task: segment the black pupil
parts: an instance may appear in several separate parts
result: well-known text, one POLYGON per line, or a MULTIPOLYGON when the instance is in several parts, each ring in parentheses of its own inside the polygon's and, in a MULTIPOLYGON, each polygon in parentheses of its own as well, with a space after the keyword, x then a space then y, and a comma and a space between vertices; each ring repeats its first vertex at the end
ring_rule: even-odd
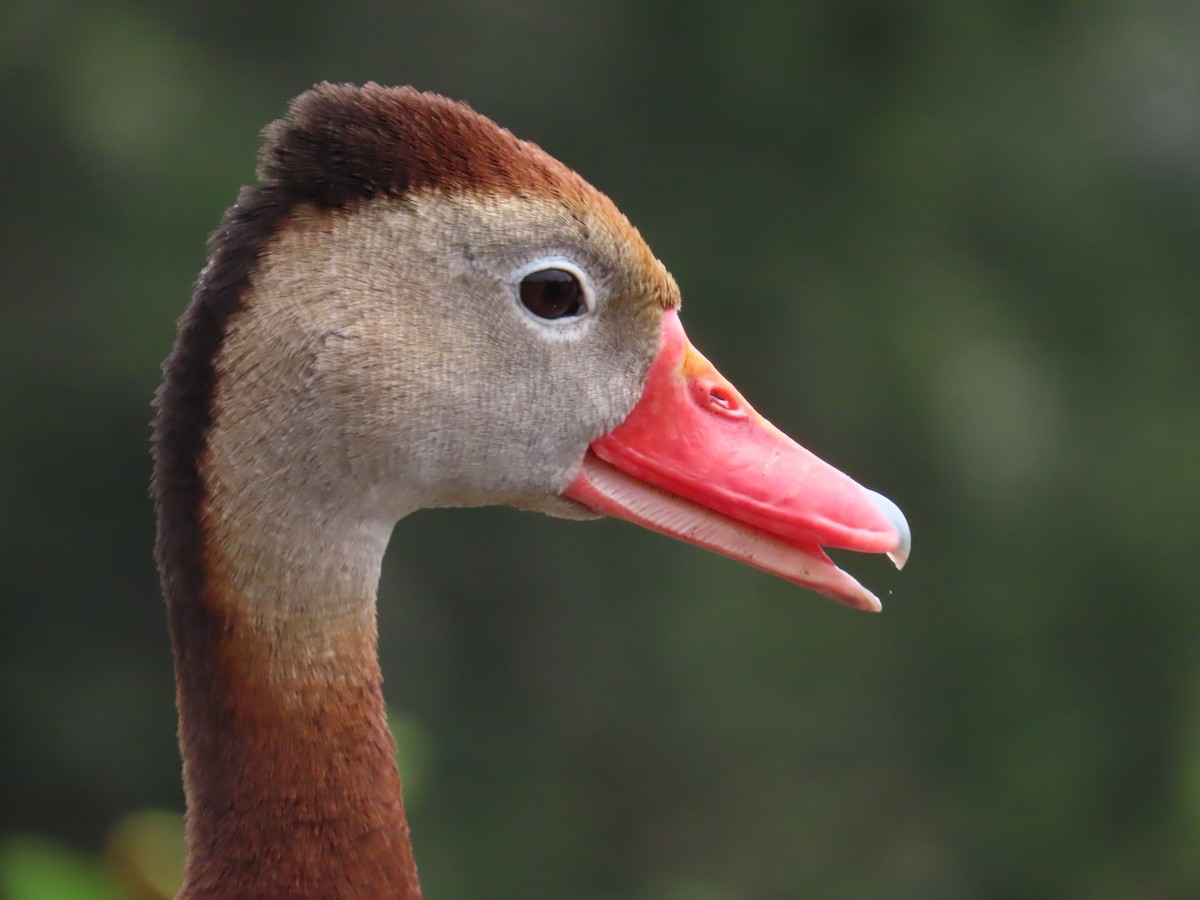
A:
POLYGON ((574 274, 561 269, 549 268, 528 274, 520 283, 520 295, 523 305, 539 318, 552 319, 581 315, 586 307, 582 288, 574 274))

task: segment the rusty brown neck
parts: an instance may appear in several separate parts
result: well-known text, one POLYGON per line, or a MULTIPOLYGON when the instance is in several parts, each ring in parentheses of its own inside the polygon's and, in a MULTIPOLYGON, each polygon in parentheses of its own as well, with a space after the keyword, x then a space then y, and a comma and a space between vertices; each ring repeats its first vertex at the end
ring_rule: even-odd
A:
POLYGON ((339 547, 327 567, 307 556, 308 544, 291 558, 276 556, 272 549, 231 538, 210 515, 206 532, 217 539, 207 551, 205 588, 200 596, 170 603, 172 635, 175 646, 180 734, 188 808, 188 864, 182 898, 402 898, 420 898, 391 735, 387 729, 377 650, 372 564, 348 580, 347 569, 353 570, 354 548, 339 547))

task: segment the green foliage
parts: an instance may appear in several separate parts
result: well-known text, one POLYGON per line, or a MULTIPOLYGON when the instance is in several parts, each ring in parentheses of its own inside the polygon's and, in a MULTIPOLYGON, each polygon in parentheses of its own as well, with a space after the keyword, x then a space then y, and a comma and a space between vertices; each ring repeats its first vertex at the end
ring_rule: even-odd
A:
POLYGON ((62 846, 98 850, 129 810, 180 807, 170 657, 150 550, 154 520, 146 498, 148 403, 211 230, 252 171, 259 128, 316 79, 412 83, 460 97, 571 164, 618 201, 681 282, 691 338, 776 424, 906 509, 916 538, 912 562, 898 575, 877 560, 841 559, 884 597, 883 616, 857 616, 746 569, 615 523, 575 525, 502 510, 424 512, 398 526, 381 593, 381 650, 428 897, 1180 897, 1200 895, 1200 612, 1193 560, 1200 481, 1199 170, 1200 15, 1191 0, 1133 4, 817 0, 806 4, 695 2, 367 4, 17 0, 0 8, 0 163, 6 177, 0 229, 0 552, 5 553, 0 635, 0 835, 46 834, 46 841, 5 837, 0 862, 5 897, 103 896, 103 873, 62 846))
POLYGON ((114 883, 99 863, 84 855, 69 850, 51 841, 21 836, 10 836, 0 843, 0 895, 8 900, 117 900, 120 896, 114 883))
POLYGON ((185 850, 183 817, 178 813, 160 810, 144 810, 124 816, 110 831, 107 849, 107 855, 111 864, 120 875, 122 884, 131 896, 143 900, 168 900, 176 895, 183 880, 185 850))

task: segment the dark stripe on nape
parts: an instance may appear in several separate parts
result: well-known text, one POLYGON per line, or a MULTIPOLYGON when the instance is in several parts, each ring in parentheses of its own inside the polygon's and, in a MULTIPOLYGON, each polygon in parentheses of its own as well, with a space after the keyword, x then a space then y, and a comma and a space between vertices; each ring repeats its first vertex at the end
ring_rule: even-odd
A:
POLYGON ((235 205, 228 210, 219 229, 211 237, 209 262, 199 279, 191 301, 180 320, 174 348, 163 364, 164 380, 156 394, 152 444, 154 463, 152 489, 158 517, 156 556, 168 608, 179 676, 207 680, 211 673, 197 670, 201 660, 212 657, 205 652, 218 639, 221 625, 203 601, 205 585, 204 538, 201 518, 206 492, 199 466, 212 422, 212 404, 217 378, 215 366, 231 318, 242 309, 243 298, 264 248, 294 206, 293 198, 273 187, 243 188, 235 205))

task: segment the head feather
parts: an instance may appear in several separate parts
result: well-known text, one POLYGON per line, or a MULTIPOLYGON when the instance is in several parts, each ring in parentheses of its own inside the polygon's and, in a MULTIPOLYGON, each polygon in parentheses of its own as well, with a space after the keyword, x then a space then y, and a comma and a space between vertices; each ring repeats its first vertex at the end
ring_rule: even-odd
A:
POLYGON ((545 191, 555 195, 595 193, 580 177, 531 142, 523 141, 463 103, 408 87, 386 88, 372 82, 362 87, 321 83, 291 102, 288 115, 266 127, 257 175, 263 184, 285 188, 298 201, 329 209, 380 196, 400 198, 412 192, 426 190, 518 194, 545 191))

